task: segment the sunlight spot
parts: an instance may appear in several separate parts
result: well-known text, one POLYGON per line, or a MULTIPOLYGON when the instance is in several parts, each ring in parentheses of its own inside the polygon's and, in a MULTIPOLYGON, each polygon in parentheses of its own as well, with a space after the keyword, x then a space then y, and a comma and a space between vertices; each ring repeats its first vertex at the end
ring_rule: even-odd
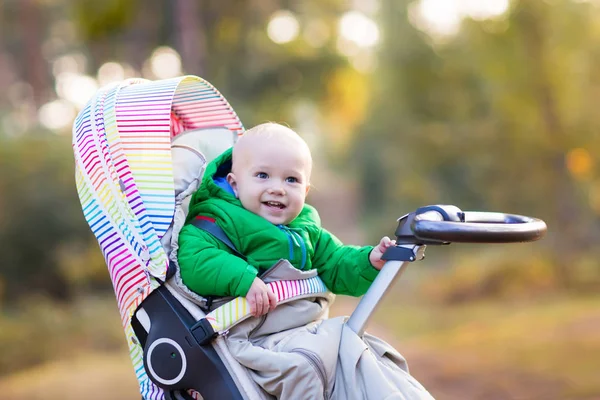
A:
POLYGON ((87 61, 86 57, 83 54, 77 53, 75 54, 69 54, 59 57, 53 61, 52 67, 53 75, 56 76, 63 73, 81 74, 85 72, 87 61))
POLYGON ((126 78, 124 67, 120 64, 116 62, 107 62, 102 65, 98 70, 97 78, 100 86, 104 86, 110 83, 121 81, 126 78))
POLYGON ((38 117, 41 124, 48 129, 57 131, 65 128, 71 125, 76 115, 76 111, 71 103, 65 100, 57 100, 47 103, 40 107, 38 114, 38 117))
POLYGON ((153 75, 158 79, 166 79, 176 77, 182 74, 181 67, 181 58, 178 52, 171 48, 166 46, 155 49, 150 58, 150 69, 153 75))
POLYGON ((370 16, 376 15, 379 11, 381 7, 380 0, 352 0, 351 3, 352 9, 359 11, 367 15, 372 15, 370 16))
POLYGON ((509 0, 464 0, 461 7, 464 14, 476 20, 484 20, 497 17, 503 15, 509 9, 509 0))
POLYGON ((64 72, 57 75, 55 88, 56 92, 60 98, 67 100, 79 108, 82 108, 98 89, 98 84, 95 79, 89 76, 68 72, 64 72))
POLYGON ((431 34, 445 36, 452 35, 458 32, 460 24, 462 18, 454 0, 422 0, 417 3, 412 3, 409 9, 409 18, 413 24, 419 29, 431 34))
POLYGON ((417 28, 426 32, 434 36, 450 36, 456 34, 460 28, 461 21, 467 17, 479 21, 496 18, 503 15, 508 11, 510 4, 510 0, 421 0, 411 4, 409 11, 409 17, 411 21, 417 28))
POLYGON ((377 25, 373 20, 362 13, 357 11, 351 11, 344 14, 339 21, 339 33, 341 37, 349 41, 353 42, 360 47, 371 47, 377 44, 379 40, 379 29, 377 25))
POLYGON ((298 36, 299 30, 299 24, 294 14, 286 10, 279 10, 272 15, 267 27, 267 34, 272 41, 278 44, 282 44, 287 43, 293 40, 298 36))

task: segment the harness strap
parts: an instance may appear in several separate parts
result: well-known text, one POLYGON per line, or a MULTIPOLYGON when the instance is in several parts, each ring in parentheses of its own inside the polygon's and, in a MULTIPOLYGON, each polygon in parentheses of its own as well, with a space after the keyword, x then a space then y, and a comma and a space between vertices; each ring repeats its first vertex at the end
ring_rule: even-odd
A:
POLYGON ((247 257, 239 252, 225 233, 216 223, 214 219, 208 217, 202 216, 198 216, 190 223, 194 226, 209 233, 222 242, 237 256, 247 262, 247 257))

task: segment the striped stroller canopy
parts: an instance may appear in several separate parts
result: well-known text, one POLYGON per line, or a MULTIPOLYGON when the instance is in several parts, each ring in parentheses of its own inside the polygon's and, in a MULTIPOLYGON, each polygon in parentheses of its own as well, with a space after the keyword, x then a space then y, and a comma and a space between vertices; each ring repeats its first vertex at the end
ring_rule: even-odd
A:
POLYGON ((141 385, 148 381, 142 363, 142 349, 137 344, 130 319, 142 301, 165 280, 168 264, 168 257, 160 242, 172 223, 175 206, 174 182, 171 158, 171 140, 184 131, 207 128, 225 128, 240 136, 244 129, 239 119, 225 98, 208 82, 196 76, 184 76, 171 79, 156 81, 131 79, 100 89, 79 113, 73 126, 73 147, 75 158, 76 184, 85 218, 98 241, 111 277, 136 374, 141 385))

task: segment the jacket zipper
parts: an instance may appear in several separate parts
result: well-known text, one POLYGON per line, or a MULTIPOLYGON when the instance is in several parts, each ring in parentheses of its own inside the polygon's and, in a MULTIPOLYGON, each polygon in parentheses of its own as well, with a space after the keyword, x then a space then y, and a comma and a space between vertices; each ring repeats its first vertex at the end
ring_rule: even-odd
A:
POLYGON ((314 369, 316 372, 322 384, 323 389, 323 393, 324 399, 329 399, 329 395, 327 389, 327 381, 325 369, 321 361, 317 355, 313 352, 306 349, 297 348, 290 351, 293 353, 296 353, 304 356, 314 369))

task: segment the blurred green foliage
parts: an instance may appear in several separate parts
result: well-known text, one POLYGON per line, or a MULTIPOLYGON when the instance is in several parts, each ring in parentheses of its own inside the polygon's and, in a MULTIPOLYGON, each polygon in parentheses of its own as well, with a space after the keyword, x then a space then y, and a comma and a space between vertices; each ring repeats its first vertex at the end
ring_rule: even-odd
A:
MULTIPOLYGON (((545 264, 554 287, 599 286, 594 247, 600 235, 600 180, 596 156, 600 150, 599 117, 595 109, 600 86, 598 8, 591 3, 566 0, 513 1, 504 16, 481 20, 465 19, 458 34, 441 38, 426 34, 412 23, 410 11, 417 1, 381 1, 376 17, 381 33, 373 70, 362 70, 355 65, 356 58, 342 54, 336 30, 339 17, 350 5, 335 0, 305 3, 258 2, 234 0, 201 2, 153 0, 142 7, 137 1, 82 2, 29 0, 25 2, 7 1, 0 8, 0 21, 22 21, 22 29, 2 36, 0 51, 4 65, 26 65, 22 71, 12 68, 13 80, 29 82, 31 89, 9 90, 8 102, 0 100, 0 114, 16 122, 33 116, 20 101, 29 98, 44 100, 55 89, 52 63, 42 75, 30 67, 71 53, 85 56, 84 72, 94 76, 102 64, 112 60, 129 65, 136 71, 146 71, 148 56, 159 46, 169 45, 180 52, 184 71, 208 78, 230 101, 247 127, 266 120, 283 121, 313 131, 315 154, 357 188, 359 211, 370 239, 389 229, 391 219, 424 204, 452 203, 466 210, 488 210, 530 215, 545 219, 550 229, 543 246, 545 264), (319 46, 311 45, 305 34, 286 44, 276 44, 266 35, 269 18, 283 6, 293 13, 301 28, 316 21, 325 33, 319 46)), ((85 228, 74 189, 70 148, 66 137, 41 131, 30 121, 28 133, 16 135, 8 122, 0 132, 0 263, 1 295, 5 302, 36 291, 63 300, 79 289, 109 288, 92 236, 85 228)), ((518 264, 507 251, 505 279, 517 279, 518 264)))
POLYGON ((72 2, 72 8, 75 21, 77 21, 79 27, 78 31, 87 41, 102 40, 124 30, 130 25, 139 6, 138 2, 134 0, 109 0, 100 2, 89 0, 72 2))
POLYGON ((0 234, 0 261, 4 300, 13 301, 37 293, 48 295, 53 298, 65 301, 70 299, 74 289, 69 283, 68 275, 64 273, 58 249, 69 248, 73 250, 84 244, 89 247, 91 237, 82 215, 73 183, 74 175, 73 171, 74 165, 68 138, 63 136, 47 134, 29 135, 18 140, 0 139, 0 234))
POLYGON ((514 1, 506 17, 493 21, 467 20, 457 36, 446 42, 432 41, 408 23, 406 4, 385 1, 383 16, 384 35, 389 41, 384 44, 374 104, 370 108, 370 116, 359 131, 353 156, 363 161, 354 165, 363 182, 364 214, 378 220, 373 229, 381 229, 383 219, 400 208, 409 210, 427 203, 453 203, 466 210, 499 211, 536 216, 545 220, 549 226, 546 251, 560 287, 573 285, 578 253, 593 251, 599 233, 597 191, 600 180, 595 156, 600 149, 600 136, 597 131, 598 115, 593 106, 598 92, 597 9, 591 4, 565 0, 557 1, 514 1))
POLYGON ((505 15, 488 19, 465 18, 455 36, 429 35, 415 25, 412 14, 419 1, 137 0, 5 0, 0 2, 0 375, 44 361, 75 355, 81 348, 93 351, 125 347, 113 298, 97 301, 92 295, 112 289, 99 248, 83 217, 75 188, 69 128, 54 131, 39 126, 38 113, 50 100, 65 99, 64 70, 95 79, 106 62, 116 62, 136 74, 152 78, 149 63, 156 48, 169 46, 181 56, 182 73, 203 76, 225 95, 247 127, 269 120, 283 122, 305 134, 323 178, 313 192, 318 201, 337 200, 322 217, 351 232, 359 218, 360 228, 370 243, 394 228, 394 219, 425 204, 453 203, 464 210, 500 211, 543 218, 548 223, 549 235, 538 244, 428 248, 427 268, 412 269, 408 282, 416 287, 404 290, 429 305, 394 298, 380 311, 386 315, 378 320, 400 337, 410 338, 409 346, 428 348, 438 368, 420 367, 426 386, 453 381, 460 390, 476 382, 497 394, 502 385, 533 389, 553 387, 554 381, 530 384, 521 377, 544 373, 575 386, 560 386, 551 396, 531 392, 531 398, 592 398, 597 395, 598 299, 570 298, 570 294, 596 293, 600 287, 600 8, 593 0, 512 0, 505 15), (379 11, 370 15, 378 23, 381 41, 368 51, 355 48, 342 52, 337 25, 342 14, 358 5, 378 4, 379 11), (267 24, 275 13, 284 9, 294 14, 301 33, 292 41, 278 45, 268 37, 267 24), (322 36, 318 45, 309 40, 309 26, 322 36), (408 305, 399 312, 395 299, 408 305))
POLYGON ((423 297, 437 304, 459 304, 472 302, 483 299, 489 301, 494 299, 507 301, 524 300, 529 300, 554 294, 561 285, 558 281, 549 255, 542 252, 521 248, 517 249, 507 246, 478 254, 475 249, 452 254, 448 263, 455 265, 455 268, 446 268, 433 272, 429 271, 429 279, 424 280, 419 289, 423 297), (511 258, 505 255, 510 252, 511 258))
POLYGON ((82 349, 101 352, 124 349, 126 345, 115 305, 114 299, 103 299, 90 296, 70 305, 53 303, 40 296, 32 296, 18 306, 4 312, 0 313, 0 353, 0 376, 51 360, 67 359, 77 355, 82 349))

